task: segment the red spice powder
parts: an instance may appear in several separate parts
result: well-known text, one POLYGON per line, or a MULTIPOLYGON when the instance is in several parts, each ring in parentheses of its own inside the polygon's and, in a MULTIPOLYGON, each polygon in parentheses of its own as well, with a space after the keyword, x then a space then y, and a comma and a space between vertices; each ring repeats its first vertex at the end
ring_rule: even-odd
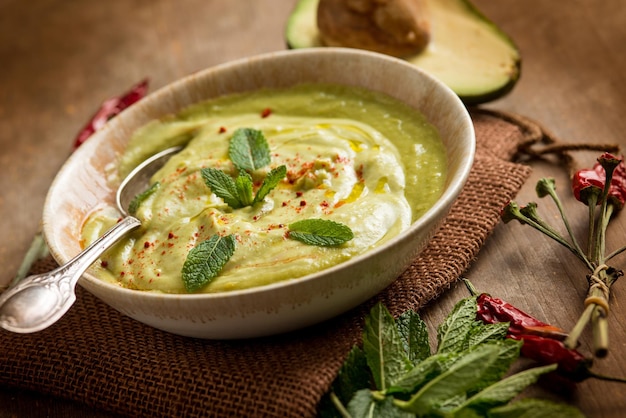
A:
POLYGON ((266 108, 262 111, 261 116, 262 118, 266 118, 271 115, 272 111, 270 108, 266 108))
POLYGON ((224 133, 228 130, 223 126, 221 126, 218 131, 218 133, 224 133))

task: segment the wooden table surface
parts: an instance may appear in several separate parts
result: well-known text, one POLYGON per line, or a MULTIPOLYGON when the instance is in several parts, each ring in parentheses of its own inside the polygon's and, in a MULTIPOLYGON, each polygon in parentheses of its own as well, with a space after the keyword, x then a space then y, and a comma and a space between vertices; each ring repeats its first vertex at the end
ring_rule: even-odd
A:
MULTIPOLYGON (((137 0, 102 2, 91 0, 0 0, 0 229, 6 239, 0 240, 0 285, 10 282, 37 228, 48 186, 70 151, 72 139, 103 99, 116 95, 143 78, 150 77, 151 91, 193 72, 223 62, 260 53, 285 49, 284 26, 295 0, 180 0, 137 0)), ((626 9, 622 0, 573 0, 566 2, 547 0, 474 0, 480 10, 513 37, 523 56, 522 78, 511 94, 486 106, 521 114, 541 122, 565 142, 609 142, 626 144, 626 9)), ((580 313, 586 287, 584 272, 571 254, 529 228, 516 224, 499 224, 467 274, 477 288, 507 300, 546 321, 569 329, 580 313)), ((536 388, 531 393, 576 404, 590 417, 626 417, 626 386, 589 379, 567 394, 558 395, 536 388)), ((4 387, 0 396, 0 416, 96 416, 82 405, 4 387)), ((626 292, 623 279, 613 287, 609 327, 612 348, 608 357, 595 363, 596 372, 626 377, 626 292)), ((516 200, 522 203, 536 199, 533 186, 539 177, 554 176, 562 191, 569 188, 565 171, 548 163, 532 162, 533 175, 516 200)), ((439 323, 455 302, 468 294, 462 285, 457 285, 423 312, 430 325, 439 323)), ((609 231, 608 248, 626 245, 626 213, 616 217, 609 231)), ((564 192, 573 227, 584 235, 587 210, 564 192)), ((545 200, 540 200, 540 209, 547 219, 557 221, 557 211, 545 200)), ((598 153, 579 153, 575 155, 583 165, 591 165, 598 153)), ((616 267, 626 269, 626 255, 615 259, 616 267)), ((587 350, 591 337, 585 333, 581 350, 587 350)))

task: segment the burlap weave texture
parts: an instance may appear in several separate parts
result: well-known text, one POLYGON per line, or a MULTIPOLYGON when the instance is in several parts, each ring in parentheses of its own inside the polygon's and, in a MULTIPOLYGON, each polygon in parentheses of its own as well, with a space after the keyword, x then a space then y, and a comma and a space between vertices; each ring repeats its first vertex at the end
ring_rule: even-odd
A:
MULTIPOLYGON (((279 336, 239 341, 207 341, 176 336, 146 326, 122 315, 79 288, 77 302, 62 320, 47 330, 29 335, 18 335, 0 330, 0 385, 29 389, 79 401, 93 407, 132 417, 306 417, 315 415, 318 402, 329 386, 352 345, 360 341, 364 316, 375 301, 382 301, 394 315, 409 309, 417 310, 444 292, 469 266, 499 220, 500 210, 517 192, 529 175, 529 167, 510 162, 525 136, 516 125, 479 112, 473 114, 477 138, 477 155, 469 180, 442 227, 423 252, 395 282, 373 300, 337 318, 310 328, 279 336)), ((45 271, 51 267, 53 259, 38 262, 33 272, 45 271)))

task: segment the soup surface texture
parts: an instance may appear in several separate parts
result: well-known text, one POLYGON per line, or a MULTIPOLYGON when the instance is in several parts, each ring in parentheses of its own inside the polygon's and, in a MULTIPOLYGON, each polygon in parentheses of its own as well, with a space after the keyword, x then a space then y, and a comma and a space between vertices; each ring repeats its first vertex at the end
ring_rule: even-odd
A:
MULTIPOLYGON (((143 224, 104 255, 91 271, 103 280, 131 289, 187 294, 180 272, 190 251, 200 243, 215 235, 236 237, 235 251, 216 277, 198 292, 223 292, 291 280, 328 268, 381 245, 405 230, 431 207, 441 194, 446 178, 445 150, 437 131, 419 112, 386 95, 345 86, 309 84, 278 90, 263 90, 221 97, 194 105, 177 114, 150 122, 135 132, 125 151, 108 176, 114 185, 144 159, 163 149, 176 145, 186 145, 150 180, 160 185, 140 203, 134 214, 143 224), (229 144, 234 133, 241 128, 261 132, 266 139, 271 159, 269 165, 249 171, 255 192, 271 170, 282 165, 286 166, 286 175, 262 200, 252 205, 234 209, 214 193, 204 180, 201 170, 208 167, 220 170, 235 179, 239 172, 229 157, 229 144), (289 225, 296 221, 322 218, 349 226, 354 237, 343 244, 332 246, 309 245, 289 237, 289 225)), ((120 214, 110 205, 96 208, 85 222, 82 232, 85 247, 118 221, 120 214)))

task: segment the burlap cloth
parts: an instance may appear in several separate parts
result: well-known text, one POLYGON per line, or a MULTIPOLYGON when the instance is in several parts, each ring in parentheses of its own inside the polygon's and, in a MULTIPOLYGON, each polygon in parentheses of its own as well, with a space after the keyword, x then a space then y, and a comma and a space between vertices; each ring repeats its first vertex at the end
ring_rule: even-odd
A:
MULTIPOLYGON (((77 302, 63 319, 47 330, 35 334, 19 335, 0 330, 0 385, 28 389, 78 401, 92 407, 128 416, 163 417, 301 417, 314 416, 320 399, 329 387, 350 348, 361 339, 363 320, 374 301, 369 302, 340 317, 314 327, 280 336, 240 341, 208 341, 177 336, 154 329, 121 315, 79 287, 77 302)), ((515 195, 528 176, 530 169, 526 166, 511 162, 518 148, 528 139, 524 131, 514 124, 485 113, 472 112, 478 141, 476 158, 468 183, 440 230, 426 249, 403 275, 376 298, 384 303, 394 315, 409 309, 417 310, 446 290, 468 267, 499 220, 500 209, 515 195)), ((33 267, 34 272, 49 270, 55 261, 44 258, 33 267)))

